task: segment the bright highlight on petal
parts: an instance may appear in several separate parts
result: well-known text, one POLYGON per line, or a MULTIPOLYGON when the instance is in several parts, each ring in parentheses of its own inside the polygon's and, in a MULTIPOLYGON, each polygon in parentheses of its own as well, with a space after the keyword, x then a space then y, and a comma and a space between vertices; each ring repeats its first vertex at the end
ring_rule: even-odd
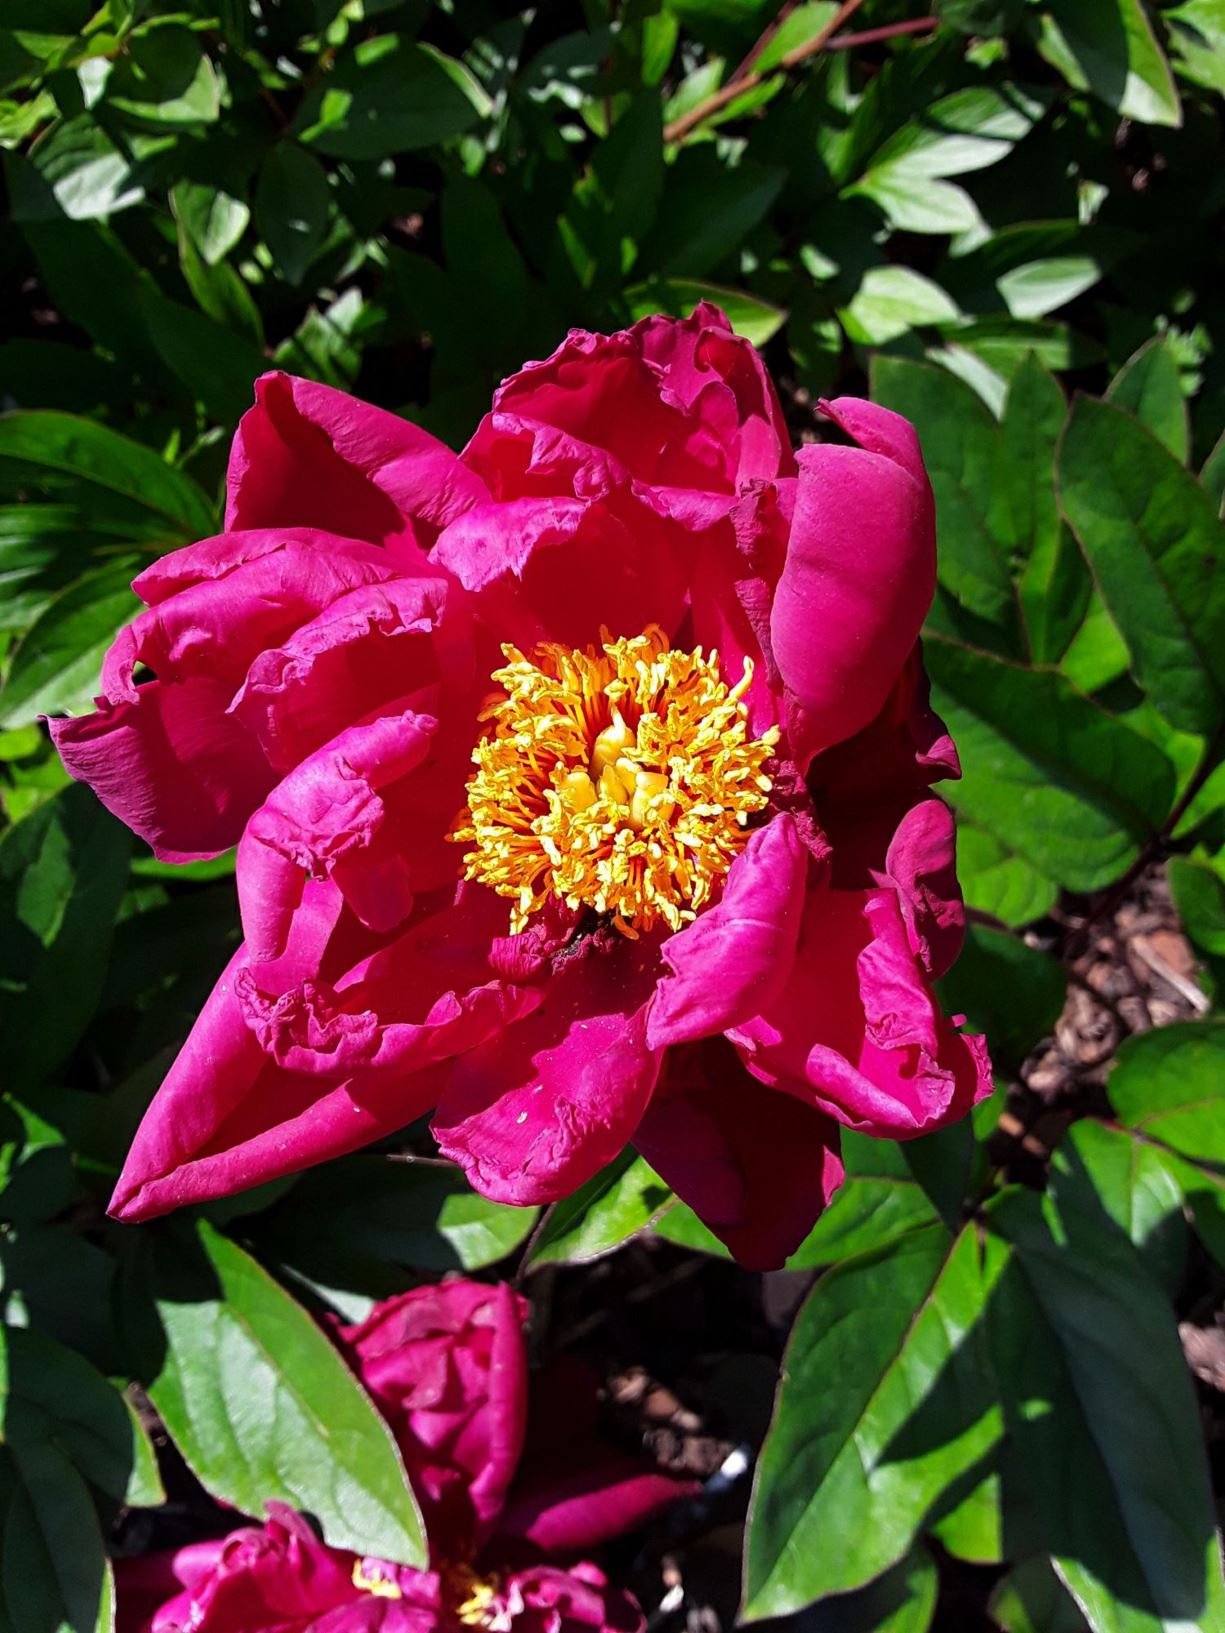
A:
POLYGON ((618 929, 632 937, 662 921, 676 931, 710 901, 747 839, 747 820, 765 807, 772 782, 765 769, 778 739, 777 728, 751 739, 744 700, 754 669, 747 658, 742 679, 732 688, 720 677, 718 652, 672 650, 663 631, 652 624, 641 636, 613 640, 602 630, 602 647, 576 650, 545 642, 529 658, 509 644, 501 649, 509 662, 492 676, 503 687, 481 714, 491 727, 472 752, 476 771, 467 785, 468 803, 450 837, 474 846, 465 856, 466 875, 513 899, 511 932, 520 932, 551 895, 611 916, 618 929))

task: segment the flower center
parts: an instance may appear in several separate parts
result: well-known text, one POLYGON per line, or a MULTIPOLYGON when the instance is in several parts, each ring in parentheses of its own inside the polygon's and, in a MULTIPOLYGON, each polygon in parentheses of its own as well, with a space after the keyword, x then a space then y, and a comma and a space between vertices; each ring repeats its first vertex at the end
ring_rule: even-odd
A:
POLYGON ((504 690, 490 698, 480 717, 490 728, 473 750, 474 773, 467 785, 468 803, 450 837, 473 846, 464 857, 466 875, 513 899, 510 931, 519 933, 550 896, 612 916, 617 927, 630 938, 662 921, 676 931, 708 902, 747 838, 746 821, 765 806, 772 782, 764 770, 778 738, 777 727, 752 740, 743 699, 754 673, 747 657, 742 680, 730 688, 720 676, 718 652, 672 650, 657 625, 640 636, 610 641, 578 651, 546 642, 528 658, 511 645, 502 648, 507 664, 492 675, 504 690))

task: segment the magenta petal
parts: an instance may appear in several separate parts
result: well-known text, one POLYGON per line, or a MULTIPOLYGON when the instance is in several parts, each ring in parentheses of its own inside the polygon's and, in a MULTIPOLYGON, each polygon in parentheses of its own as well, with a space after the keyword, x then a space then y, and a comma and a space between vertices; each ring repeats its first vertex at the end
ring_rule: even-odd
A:
POLYGON ((497 1521, 522 1452, 527 1416, 527 1360, 523 1326, 528 1306, 503 1282, 494 1287, 458 1280, 413 1290, 379 1303, 363 1323, 339 1329, 339 1338, 354 1367, 392 1429, 414 1487, 425 1506, 427 1526, 437 1552, 467 1556, 497 1521))
POLYGON ((824 444, 802 448, 794 519, 787 555, 771 613, 771 645, 784 681, 806 717, 811 749, 843 742, 874 719, 891 692, 917 638, 935 587, 934 508, 929 484, 889 453, 824 444))
POLYGON ((649 1007, 647 1036, 651 1048, 662 1048, 717 1033, 759 1012, 777 997, 789 975, 803 914, 810 857, 791 815, 785 812, 754 833, 730 869, 721 901, 663 944, 662 956, 671 973, 661 981, 649 1007))
POLYGON ((410 870, 396 852, 388 854, 385 867, 370 851, 385 821, 385 808, 378 791, 403 776, 426 756, 438 722, 410 710, 346 729, 315 754, 299 763, 251 818, 237 853, 237 884, 249 957, 255 961, 278 957, 283 950, 307 877, 332 876, 361 921, 378 929, 391 929, 407 915, 412 901, 410 870))
POLYGON ((989 1065, 981 1039, 962 1037, 940 1013, 925 970, 913 951, 895 889, 860 891, 831 890, 809 900, 792 977, 775 1005, 731 1032, 754 1076, 804 1097, 848 1127, 885 1138, 909 1138, 956 1120, 991 1089, 989 1065))
POLYGON ((699 1489, 697 1482, 685 1482, 644 1468, 631 1457, 608 1457, 572 1472, 568 1478, 545 1490, 514 1499, 506 1514, 503 1533, 525 1539, 548 1554, 567 1555, 588 1551, 648 1523, 682 1498, 699 1489))
POLYGON ((256 382, 256 405, 243 416, 234 440, 227 480, 226 526, 231 529, 308 525, 381 544, 412 540, 427 549, 439 529, 487 493, 482 482, 451 450, 415 425, 327 386, 274 372, 256 382))
POLYGON ((217 855, 236 843, 248 818, 275 780, 255 737, 225 712, 232 688, 203 676, 178 684, 150 681, 135 689, 135 702, 112 705, 100 699, 96 714, 48 721, 51 736, 70 776, 91 786, 105 807, 150 845, 160 860, 183 863, 217 855))
POLYGON ((956 832, 953 814, 940 799, 932 798, 918 802, 905 814, 887 848, 885 875, 895 884, 911 947, 929 975, 937 979, 949 969, 958 957, 964 937, 965 912, 956 871, 956 832))
POLYGON ((291 634, 282 645, 262 651, 252 664, 230 707, 235 718, 247 725, 278 769, 289 770, 346 728, 374 713, 381 705, 414 703, 425 712, 436 713, 442 680, 469 679, 444 674, 439 658, 470 658, 470 648, 461 636, 454 652, 441 631, 448 599, 448 584, 441 578, 403 578, 350 591, 291 634))
POLYGON ((455 1060, 431 1127, 443 1153, 464 1167, 474 1188, 493 1200, 524 1204, 553 1201, 572 1192, 618 1154, 632 1135, 648 1102, 659 1067, 659 1054, 646 1043, 645 1007, 659 969, 654 944, 639 941, 568 961, 536 1011, 500 1036, 455 1060))
POLYGON ((665 1091, 655 1098, 635 1137, 635 1146, 658 1173, 747 1268, 777 1269, 803 1240, 842 1179, 836 1122, 796 1097, 753 1081, 725 1040, 716 1039, 677 1053, 665 1091))
POLYGON ((506 1582, 501 1595, 501 1606, 496 1626, 512 1628, 515 1633, 619 1633, 642 1633, 645 1623, 637 1602, 627 1593, 613 1587, 595 1566, 583 1563, 565 1571, 544 1564, 513 1574, 506 1582))
POLYGON ((250 663, 263 648, 278 641, 350 590, 392 577, 396 567, 387 554, 371 545, 306 528, 220 535, 186 547, 143 572, 132 586, 150 605, 118 637, 103 663, 102 690, 113 701, 134 699, 133 670, 140 661, 165 682, 205 673, 237 687, 250 663))

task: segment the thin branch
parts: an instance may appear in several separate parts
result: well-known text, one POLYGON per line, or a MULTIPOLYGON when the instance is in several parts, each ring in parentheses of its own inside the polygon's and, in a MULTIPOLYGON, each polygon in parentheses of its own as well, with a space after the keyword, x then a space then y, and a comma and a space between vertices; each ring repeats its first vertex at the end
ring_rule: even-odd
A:
POLYGON ((799 0, 785 0, 778 13, 762 32, 729 79, 727 83, 738 83, 747 77, 770 42, 774 39, 784 23, 798 5, 799 0))
MULTIPOLYGON (((762 82, 768 75, 753 69, 741 78, 734 78, 665 128, 664 137, 667 142, 679 141, 713 115, 762 82)), ((865 0, 844 0, 829 21, 810 39, 783 56, 776 68, 768 72, 787 72, 801 65, 822 51, 833 35, 858 11, 865 0)))
POLYGON ((927 16, 858 32, 842 34, 830 39, 826 48, 830 52, 884 42, 896 38, 933 31, 940 25, 937 16, 927 16))

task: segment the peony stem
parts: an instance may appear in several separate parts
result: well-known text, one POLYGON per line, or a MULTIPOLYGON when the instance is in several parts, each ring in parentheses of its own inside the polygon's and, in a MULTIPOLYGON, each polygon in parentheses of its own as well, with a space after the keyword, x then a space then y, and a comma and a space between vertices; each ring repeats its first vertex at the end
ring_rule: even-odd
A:
MULTIPOLYGON (((694 129, 746 91, 761 83, 766 76, 758 70, 751 70, 740 77, 734 77, 664 129, 664 139, 669 142, 680 141, 694 129)), ((778 65, 778 71, 789 71, 821 52, 831 38, 862 5, 864 0, 844 0, 829 22, 809 40, 785 55, 778 65)), ((745 63, 756 61, 774 31, 768 30, 751 51, 745 63)), ((780 16, 776 21, 775 27, 784 19, 780 16)))

